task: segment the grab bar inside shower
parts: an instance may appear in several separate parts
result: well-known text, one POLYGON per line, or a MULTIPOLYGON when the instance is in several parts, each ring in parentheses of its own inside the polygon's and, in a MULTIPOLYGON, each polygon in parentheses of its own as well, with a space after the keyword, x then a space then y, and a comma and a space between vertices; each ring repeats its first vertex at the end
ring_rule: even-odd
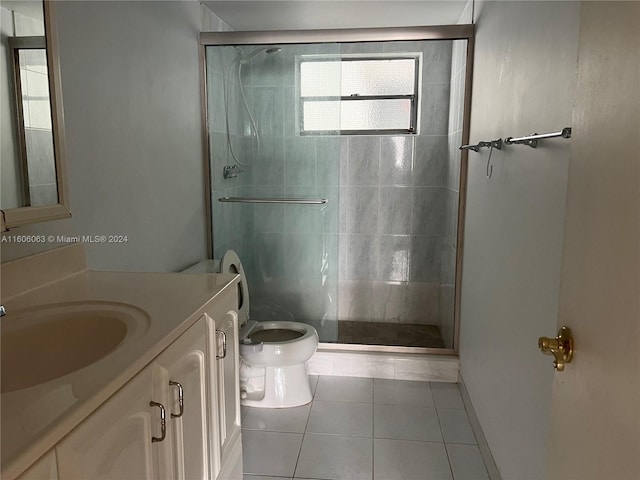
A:
POLYGON ((217 200, 224 203, 228 202, 239 203, 279 204, 296 204, 319 205, 327 204, 327 199, 322 198, 318 199, 310 198, 261 198, 239 197, 222 197, 217 200))

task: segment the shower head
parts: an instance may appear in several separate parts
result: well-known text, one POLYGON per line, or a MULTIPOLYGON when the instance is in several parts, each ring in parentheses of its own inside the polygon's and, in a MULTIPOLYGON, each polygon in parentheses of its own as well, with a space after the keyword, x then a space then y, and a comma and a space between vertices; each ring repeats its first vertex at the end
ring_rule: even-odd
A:
POLYGON ((247 54, 246 55, 241 53, 238 61, 242 64, 246 64, 247 63, 256 56, 263 52, 270 54, 279 53, 282 49, 278 47, 264 47, 255 49, 247 54))

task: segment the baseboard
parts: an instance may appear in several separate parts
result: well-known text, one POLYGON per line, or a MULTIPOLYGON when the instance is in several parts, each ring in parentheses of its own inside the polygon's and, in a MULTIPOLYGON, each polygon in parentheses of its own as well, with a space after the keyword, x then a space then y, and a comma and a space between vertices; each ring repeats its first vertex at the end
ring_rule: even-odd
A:
POLYGON ((493 457, 472 404, 471 399, 464 383, 462 376, 459 376, 459 386, 464 405, 473 431, 477 441, 480 452, 489 476, 490 480, 501 480, 500 474, 493 457))
POLYGON ((429 381, 457 383, 459 373, 459 360, 457 356, 439 355, 401 354, 381 352, 375 353, 339 352, 341 351, 317 351, 307 363, 308 374, 319 375, 348 376, 355 377, 429 381))

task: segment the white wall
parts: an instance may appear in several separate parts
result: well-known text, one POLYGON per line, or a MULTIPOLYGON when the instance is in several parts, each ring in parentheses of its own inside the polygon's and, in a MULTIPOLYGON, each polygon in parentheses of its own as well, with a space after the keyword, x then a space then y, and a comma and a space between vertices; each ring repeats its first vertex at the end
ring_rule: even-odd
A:
POLYGON ((88 235, 119 234, 128 236, 128 244, 91 245, 87 247, 90 268, 98 269, 141 270, 174 270, 205 256, 205 230, 198 50, 198 35, 201 23, 201 10, 198 2, 56 2, 57 7, 69 172, 71 208, 78 233, 88 235))
MULTIPOLYGON (((198 49, 198 35, 202 24, 208 27, 214 24, 209 12, 197 2, 170 1, 148 2, 55 1, 57 18, 66 128, 66 138, 72 219, 29 226, 14 230, 11 234, 128 235, 127 244, 87 244, 89 266, 93 269, 145 271, 166 271, 179 270, 207 256, 203 156, 198 49)), ((3 261, 32 253, 34 248, 3 244, 3 261)))
MULTIPOLYGON (((538 352, 537 337, 555 335, 558 303, 568 162, 570 153, 568 140, 557 139, 541 143, 537 150, 526 146, 505 146, 503 150, 493 152, 493 178, 487 180, 485 173, 488 150, 470 154, 462 289, 460 355, 462 376, 499 470, 504 479, 540 479, 545 477, 546 451, 553 370, 550 359, 538 352)), ((571 125, 573 103, 575 95, 579 4, 567 2, 487 2, 476 5, 477 34, 474 67, 472 112, 470 142, 556 130, 571 125)))

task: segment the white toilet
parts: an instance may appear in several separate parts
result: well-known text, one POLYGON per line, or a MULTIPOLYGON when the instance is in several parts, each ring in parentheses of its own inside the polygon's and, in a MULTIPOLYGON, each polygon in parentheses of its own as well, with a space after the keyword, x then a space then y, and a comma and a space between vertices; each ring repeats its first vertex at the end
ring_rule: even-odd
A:
POLYGON ((305 363, 316 351, 318 344, 318 334, 312 326, 300 322, 280 321, 258 322, 249 320, 249 296, 245 273, 239 258, 233 250, 228 250, 220 260, 208 260, 200 263, 185 271, 189 273, 235 273, 240 275, 238 319, 240 329, 239 336, 241 405, 265 408, 282 408, 300 406, 308 403, 313 399, 305 363))

